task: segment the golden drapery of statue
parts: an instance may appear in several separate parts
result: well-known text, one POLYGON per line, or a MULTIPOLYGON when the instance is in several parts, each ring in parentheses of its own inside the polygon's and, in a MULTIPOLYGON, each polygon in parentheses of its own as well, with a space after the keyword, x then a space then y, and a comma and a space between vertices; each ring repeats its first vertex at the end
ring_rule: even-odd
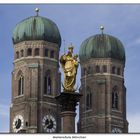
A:
POLYGON ((64 84, 62 84, 63 88, 65 89, 62 89, 66 92, 73 92, 77 89, 74 88, 76 81, 76 77, 77 73, 78 65, 79 64, 77 59, 78 57, 78 56, 76 53, 73 57, 73 48, 75 48, 71 45, 68 49, 68 53, 66 55, 65 53, 60 57, 60 61, 64 74, 64 84))

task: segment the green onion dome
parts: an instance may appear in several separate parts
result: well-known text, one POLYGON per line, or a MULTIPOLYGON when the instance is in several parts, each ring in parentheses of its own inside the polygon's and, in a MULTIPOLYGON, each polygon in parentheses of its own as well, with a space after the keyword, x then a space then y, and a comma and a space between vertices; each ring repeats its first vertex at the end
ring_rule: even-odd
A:
POLYGON ((88 38, 84 41, 83 42, 80 47, 79 58, 80 56, 80 61, 85 61, 92 58, 111 58, 119 60, 124 62, 125 64, 125 51, 123 45, 120 40, 110 35, 104 34, 99 34, 92 36, 88 38))
POLYGON ((60 48, 61 42, 61 38, 58 27, 57 26, 54 22, 49 19, 48 19, 44 17, 38 16, 33 16, 24 20, 17 24, 13 31, 13 43, 15 44, 23 41, 40 40, 48 41, 49 42, 58 44, 60 48))

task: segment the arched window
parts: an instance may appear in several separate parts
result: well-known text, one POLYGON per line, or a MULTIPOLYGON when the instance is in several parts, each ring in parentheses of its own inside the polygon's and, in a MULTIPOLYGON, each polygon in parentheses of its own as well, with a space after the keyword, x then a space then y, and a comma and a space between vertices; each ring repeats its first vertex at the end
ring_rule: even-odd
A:
POLYGON ((44 79, 44 94, 47 95, 51 95, 52 93, 52 83, 50 73, 50 71, 47 71, 45 76, 44 79))
POLYGON ((24 51, 22 49, 21 51, 20 54, 21 52, 21 57, 25 56, 24 55, 24 51))
POLYGON ((19 52, 17 50, 16 55, 16 59, 20 58, 19 57, 19 52))
POLYGON ((51 93, 51 80, 50 75, 47 80, 49 81, 47 81, 48 83, 47 94, 50 95, 51 93))
POLYGON ((116 86, 113 88, 112 95, 112 108, 114 109, 118 109, 118 103, 119 101, 118 90, 116 86))
POLYGON ((116 72, 116 67, 114 65, 112 68, 112 74, 115 74, 116 72))
POLYGON ((21 75, 18 80, 18 96, 19 96, 24 94, 24 77, 21 75))
POLYGON ((39 48, 36 48, 34 54, 36 55, 34 56, 39 56, 39 48))
POLYGON ((100 73, 100 68, 97 64, 96 67, 96 73, 100 73))
POLYGON ((48 57, 48 51, 49 53, 48 49, 45 49, 45 57, 48 57))
POLYGON ((30 48, 28 48, 27 52, 27 56, 31 56, 32 54, 32 49, 30 48))
POLYGON ((51 51, 50 58, 54 58, 54 51, 51 51))
POLYGON ((106 73, 107 71, 107 66, 105 65, 103 65, 103 73, 106 73))
POLYGON ((117 75, 120 75, 120 68, 117 68, 117 75))
POLYGON ((90 88, 88 86, 86 96, 86 110, 88 110, 92 108, 92 94, 90 88))

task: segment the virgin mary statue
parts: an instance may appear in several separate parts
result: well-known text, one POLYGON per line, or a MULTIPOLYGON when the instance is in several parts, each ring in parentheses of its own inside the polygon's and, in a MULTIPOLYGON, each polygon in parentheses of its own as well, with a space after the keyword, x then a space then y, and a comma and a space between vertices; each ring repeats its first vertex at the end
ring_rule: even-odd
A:
POLYGON ((73 92, 77 89, 74 89, 75 83, 76 83, 76 79, 78 64, 78 59, 77 61, 78 56, 77 54, 73 56, 73 48, 75 47, 71 46, 67 49, 69 49, 67 54, 63 54, 60 58, 60 62, 64 73, 64 84, 62 84, 64 89, 64 91, 69 92, 73 92))

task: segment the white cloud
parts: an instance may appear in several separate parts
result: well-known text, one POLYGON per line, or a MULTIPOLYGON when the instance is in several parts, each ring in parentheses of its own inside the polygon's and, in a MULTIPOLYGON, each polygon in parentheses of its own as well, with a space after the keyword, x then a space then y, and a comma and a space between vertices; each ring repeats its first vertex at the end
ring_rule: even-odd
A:
POLYGON ((129 133, 140 133, 140 113, 135 113, 133 114, 128 114, 129 130, 129 133))

